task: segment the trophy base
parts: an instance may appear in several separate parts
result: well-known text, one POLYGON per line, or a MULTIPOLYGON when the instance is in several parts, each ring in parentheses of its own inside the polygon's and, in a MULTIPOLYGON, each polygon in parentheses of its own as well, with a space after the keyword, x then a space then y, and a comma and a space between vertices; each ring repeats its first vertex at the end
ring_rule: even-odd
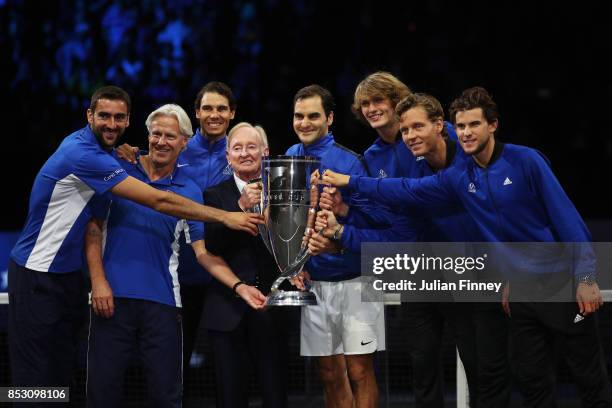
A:
POLYGON ((301 306, 316 305, 317 303, 316 297, 313 292, 307 291, 289 291, 279 290, 274 293, 270 294, 266 302, 266 306, 301 306))

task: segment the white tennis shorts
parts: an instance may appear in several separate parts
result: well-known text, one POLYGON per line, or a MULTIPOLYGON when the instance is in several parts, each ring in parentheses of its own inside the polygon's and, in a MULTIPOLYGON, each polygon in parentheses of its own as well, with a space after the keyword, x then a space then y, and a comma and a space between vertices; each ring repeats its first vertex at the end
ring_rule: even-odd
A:
POLYGON ((327 356, 341 354, 351 355, 368 354, 385 349, 384 306, 382 302, 362 302, 361 289, 361 276, 347 281, 331 282, 313 281, 311 290, 316 294, 318 305, 302 306, 301 327, 301 356, 327 356))

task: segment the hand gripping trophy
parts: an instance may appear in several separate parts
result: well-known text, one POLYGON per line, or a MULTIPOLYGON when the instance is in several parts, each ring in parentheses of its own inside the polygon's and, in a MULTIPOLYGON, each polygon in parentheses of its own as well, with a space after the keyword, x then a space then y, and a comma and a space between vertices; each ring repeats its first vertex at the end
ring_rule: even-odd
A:
POLYGON ((319 195, 317 180, 313 175, 319 174, 320 159, 312 156, 272 156, 262 159, 262 196, 260 205, 255 206, 252 210, 265 216, 265 225, 259 225, 259 233, 268 249, 273 256, 280 270, 280 275, 273 284, 266 305, 291 306, 313 305, 317 303, 315 295, 309 291, 286 291, 278 289, 281 283, 298 275, 309 258, 306 235, 314 226, 319 195))

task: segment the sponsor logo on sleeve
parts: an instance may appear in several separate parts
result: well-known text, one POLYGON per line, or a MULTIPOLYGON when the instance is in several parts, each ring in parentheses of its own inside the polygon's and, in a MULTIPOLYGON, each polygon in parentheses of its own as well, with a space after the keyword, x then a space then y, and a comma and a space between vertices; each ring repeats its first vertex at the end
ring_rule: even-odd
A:
POLYGON ((119 174, 123 173, 125 170, 122 168, 121 168, 114 171, 110 174, 104 177, 104 181, 109 181, 119 174))

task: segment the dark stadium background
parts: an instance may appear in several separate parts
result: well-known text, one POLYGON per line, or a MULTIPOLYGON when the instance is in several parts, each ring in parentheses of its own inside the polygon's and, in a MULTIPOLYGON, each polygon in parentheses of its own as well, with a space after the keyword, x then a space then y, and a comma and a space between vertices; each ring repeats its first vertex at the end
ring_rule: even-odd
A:
MULTIPOLYGON (((301 87, 315 82, 329 88, 336 97, 337 107, 333 130, 337 141, 360 153, 374 140, 376 134, 354 118, 349 109, 355 85, 367 74, 379 69, 393 72, 415 91, 432 93, 446 106, 464 89, 478 84, 487 88, 498 103, 501 114, 499 140, 528 145, 544 151, 566 191, 590 226, 596 240, 611 241, 610 200, 612 145, 610 134, 610 30, 603 3, 586 1, 564 7, 561 2, 341 1, 296 0, 118 1, 86 0, 40 2, 0 0, 0 89, 2 97, 3 170, 4 178, 0 231, 19 231, 25 219, 31 184, 38 169, 66 135, 83 126, 89 96, 96 87, 110 83, 124 87, 133 97, 131 124, 122 141, 145 147, 146 139, 145 116, 159 105, 175 101, 193 115, 193 99, 200 86, 211 80, 222 80, 232 87, 238 99, 236 122, 244 120, 261 124, 268 133, 272 154, 280 154, 298 140, 291 127, 293 94, 301 87)), ((407 363, 404 355, 399 369, 389 365, 391 395, 409 393, 409 370, 401 370, 407 363)), ((310 363, 296 357, 294 367, 300 376, 296 383, 314 383, 312 395, 319 395, 315 375, 309 375, 310 363)), ((448 350, 449 390, 452 394, 454 354, 448 350)), ((0 353, 0 384, 6 384, 6 355, 0 353)), ((398 332, 389 340, 401 352, 401 337, 410 334, 398 332)), ((206 392, 211 391, 209 371, 201 376, 206 392)), ((305 390, 296 385, 291 391, 302 396, 305 390)), ((401 320, 389 322, 401 330, 401 320)), ((391 351, 385 358, 398 361, 391 351)), ((610 324, 603 330, 609 340, 610 324)))

